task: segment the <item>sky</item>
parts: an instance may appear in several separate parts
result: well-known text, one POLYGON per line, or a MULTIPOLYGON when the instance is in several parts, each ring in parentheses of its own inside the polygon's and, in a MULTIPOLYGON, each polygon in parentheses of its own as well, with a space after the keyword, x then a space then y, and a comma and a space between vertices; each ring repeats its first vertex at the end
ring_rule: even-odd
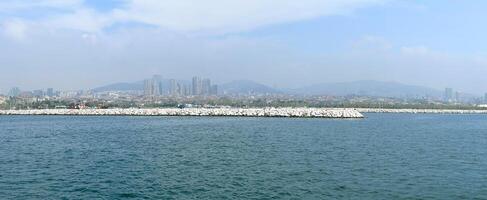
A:
POLYGON ((165 78, 188 79, 195 75, 211 78, 216 83, 245 79, 255 81, 277 87, 293 88, 320 83, 365 80, 392 81, 441 89, 451 87, 464 92, 479 94, 487 92, 486 78, 487 74, 487 29, 485 25, 487 1, 479 0, 459 1, 453 0, 282 0, 59 0, 1 0, 0 8, 0 92, 6 93, 13 85, 26 90, 52 88, 66 90, 86 89, 117 82, 129 82, 141 80, 154 74, 160 74, 165 78))

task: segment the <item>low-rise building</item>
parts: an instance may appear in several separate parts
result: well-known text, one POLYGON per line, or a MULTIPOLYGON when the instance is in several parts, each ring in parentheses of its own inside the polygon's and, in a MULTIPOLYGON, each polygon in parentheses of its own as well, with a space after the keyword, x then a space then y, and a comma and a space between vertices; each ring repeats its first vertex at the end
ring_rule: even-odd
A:
POLYGON ((8 98, 4 96, 0 96, 0 104, 2 104, 6 103, 7 99, 8 98))

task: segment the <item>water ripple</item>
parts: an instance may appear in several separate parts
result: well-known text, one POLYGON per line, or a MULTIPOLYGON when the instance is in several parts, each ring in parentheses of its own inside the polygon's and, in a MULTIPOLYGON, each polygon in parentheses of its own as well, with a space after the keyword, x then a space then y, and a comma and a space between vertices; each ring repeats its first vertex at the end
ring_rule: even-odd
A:
POLYGON ((479 115, 460 116, 456 115, 436 115, 374 114, 363 120, 347 120, 264 118, 130 117, 74 117, 52 116, 0 116, 0 199, 487 199, 487 117, 479 115))

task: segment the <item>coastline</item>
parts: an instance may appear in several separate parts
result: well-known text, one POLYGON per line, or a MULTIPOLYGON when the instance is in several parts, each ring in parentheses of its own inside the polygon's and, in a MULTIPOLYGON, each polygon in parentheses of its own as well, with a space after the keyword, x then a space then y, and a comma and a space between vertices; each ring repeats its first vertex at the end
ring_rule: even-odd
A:
POLYGON ((0 110, 0 115, 63 115, 86 116, 217 116, 240 117, 277 117, 300 118, 365 118, 360 112, 355 109, 341 108, 186 108, 182 109, 174 108, 144 109, 131 109, 55 109, 33 110, 0 110))
POLYGON ((453 110, 445 109, 391 109, 371 108, 356 108, 357 111, 361 113, 399 113, 420 114, 487 114, 487 110, 467 110, 451 109, 453 110))
POLYGON ((131 108, 127 109, 115 108, 113 109, 41 109, 19 110, 0 110, 0 115, 55 115, 88 116, 205 116, 250 117, 276 117, 299 118, 364 118, 366 113, 392 113, 419 114, 487 114, 487 110, 469 110, 429 109, 391 109, 369 108, 186 108, 182 109, 176 108, 156 108, 152 109, 140 108, 131 108))

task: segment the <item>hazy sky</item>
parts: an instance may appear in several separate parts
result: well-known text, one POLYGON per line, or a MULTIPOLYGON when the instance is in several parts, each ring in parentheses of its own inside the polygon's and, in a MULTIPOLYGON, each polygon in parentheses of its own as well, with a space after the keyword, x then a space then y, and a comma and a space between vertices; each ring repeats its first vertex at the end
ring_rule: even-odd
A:
POLYGON ((35 89, 51 87, 62 89, 84 89, 115 82, 127 82, 140 80, 155 74, 160 74, 166 78, 189 79, 193 74, 208 77, 219 83, 239 79, 248 79, 279 87, 297 87, 314 83, 362 80, 381 80, 428 86, 436 88, 453 87, 464 92, 479 93, 487 92, 487 11, 487 0, 432 0, 426 1, 400 0, 0 0, 0 92, 6 92, 11 86, 18 86, 22 89, 35 89))

